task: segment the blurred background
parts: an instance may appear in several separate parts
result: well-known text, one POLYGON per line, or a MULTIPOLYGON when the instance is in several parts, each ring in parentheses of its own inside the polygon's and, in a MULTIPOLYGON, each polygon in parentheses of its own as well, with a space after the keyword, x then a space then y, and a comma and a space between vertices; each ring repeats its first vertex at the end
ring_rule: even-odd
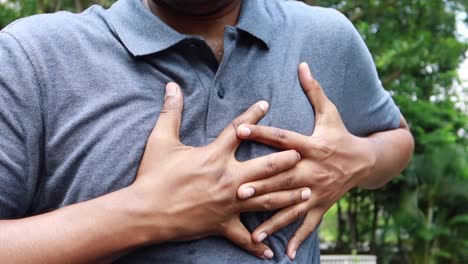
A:
MULTIPOLYGON (((378 255, 378 263, 414 263, 418 264, 445 263, 468 263, 468 59, 468 16, 468 0, 362 0, 352 1, 330 0, 305 0, 309 4, 338 9, 349 18, 360 32, 372 53, 383 84, 392 94, 411 127, 416 143, 415 155, 408 169, 384 188, 376 191, 353 190, 331 208, 325 217, 320 230, 322 254, 365 254, 378 255)), ((115 1, 109 0, 0 0, 0 29, 16 19, 39 13, 55 12, 61 10, 80 12, 93 3, 108 7, 115 1)))

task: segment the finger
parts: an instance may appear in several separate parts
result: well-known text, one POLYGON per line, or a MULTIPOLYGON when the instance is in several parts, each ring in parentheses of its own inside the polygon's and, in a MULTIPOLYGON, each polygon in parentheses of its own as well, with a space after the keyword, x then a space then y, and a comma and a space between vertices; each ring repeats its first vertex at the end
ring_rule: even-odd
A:
POLYGON ((273 127, 254 125, 240 125, 237 131, 237 135, 243 139, 253 140, 282 150, 291 149, 300 150, 304 149, 307 144, 308 137, 295 132, 273 127))
POLYGON ((252 234, 253 240, 257 242, 261 242, 268 236, 276 232, 294 222, 294 221, 301 220, 306 214, 308 212, 307 203, 302 203, 282 209, 265 222, 260 225, 252 234))
POLYGON ((313 105, 316 116, 320 116, 325 110, 326 105, 329 101, 321 86, 318 82, 313 76, 307 63, 304 62, 299 65, 299 78, 304 91, 312 104, 313 105))
POLYGON ((254 124, 258 122, 268 111, 269 105, 266 101, 259 101, 230 123, 223 131, 220 135, 213 143, 224 149, 228 149, 234 152, 240 144, 242 140, 237 137, 237 128, 242 124, 254 124))
POLYGON ((308 185, 299 174, 300 170, 296 167, 282 172, 275 175, 274 176, 256 181, 243 184, 238 188, 238 199, 246 199, 255 195, 256 196, 279 191, 284 190, 289 190, 297 188, 308 185))
POLYGON ((249 199, 244 201, 240 203, 240 208, 241 212, 269 211, 287 207, 293 205, 306 201, 311 197, 311 191, 308 187, 292 190, 275 192, 266 194, 249 199))
POLYGON ((318 210, 311 210, 307 215, 302 225, 298 229, 288 243, 287 250, 287 254, 290 259, 295 259, 296 253, 299 248, 309 235, 314 232, 320 222, 322 218, 322 213, 318 210))
POLYGON ((171 82, 166 85, 166 93, 164 103, 160 112, 160 114, 154 130, 153 131, 158 137, 170 140, 172 139, 178 141, 179 139, 179 132, 180 128, 181 118, 183 107, 183 97, 180 88, 176 83, 171 82))
POLYGON ((258 158, 250 160, 244 162, 240 162, 238 172, 241 177, 236 178, 239 184, 242 184, 255 181, 269 177, 275 175, 291 168, 295 166, 301 159, 300 155, 297 151, 293 150, 289 150, 275 153, 258 158))
POLYGON ((265 259, 269 259, 273 258, 274 254, 272 250, 263 243, 258 243, 252 240, 251 234, 240 221, 241 220, 236 220, 231 222, 228 226, 223 235, 228 239, 240 247, 246 250, 252 254, 260 258, 265 259))

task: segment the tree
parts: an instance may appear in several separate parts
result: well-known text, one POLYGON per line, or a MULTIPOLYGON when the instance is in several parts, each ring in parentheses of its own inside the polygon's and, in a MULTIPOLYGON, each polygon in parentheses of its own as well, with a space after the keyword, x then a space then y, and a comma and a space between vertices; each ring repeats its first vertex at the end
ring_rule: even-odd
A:
POLYGON ((397 179, 381 190, 370 192, 355 189, 337 204, 337 209, 331 211, 332 221, 336 226, 324 223, 336 244, 330 248, 331 252, 349 253, 358 252, 378 254, 382 263, 460 263, 468 258, 468 253, 458 249, 467 247, 467 210, 462 206, 468 202, 465 190, 468 186, 467 142, 468 116, 455 106, 459 99, 452 88, 458 80, 457 69, 467 50, 467 43, 455 38, 455 17, 457 12, 467 12, 468 1, 418 0, 385 1, 369 0, 363 1, 318 0, 307 3, 340 9, 354 23, 371 50, 384 86, 390 91, 410 125, 416 141, 416 154, 410 167, 397 179))
POLYGON ((81 12, 86 8, 93 4, 98 4, 105 7, 109 7, 116 0, 36 0, 0 0, 0 29, 15 20, 24 17, 44 13, 50 13, 64 10, 74 12, 81 12))

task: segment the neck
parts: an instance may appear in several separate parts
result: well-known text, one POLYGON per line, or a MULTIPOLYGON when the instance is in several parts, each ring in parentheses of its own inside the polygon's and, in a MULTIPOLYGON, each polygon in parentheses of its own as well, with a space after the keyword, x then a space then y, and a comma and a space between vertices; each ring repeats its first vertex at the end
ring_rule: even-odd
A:
POLYGON ((236 25, 239 17, 242 0, 236 0, 230 1, 216 9, 208 13, 202 14, 191 14, 187 12, 181 12, 163 3, 163 1, 151 0, 146 0, 148 8, 164 22, 179 32, 184 34, 199 35, 207 39, 223 37, 224 33, 224 26, 232 26, 236 25))

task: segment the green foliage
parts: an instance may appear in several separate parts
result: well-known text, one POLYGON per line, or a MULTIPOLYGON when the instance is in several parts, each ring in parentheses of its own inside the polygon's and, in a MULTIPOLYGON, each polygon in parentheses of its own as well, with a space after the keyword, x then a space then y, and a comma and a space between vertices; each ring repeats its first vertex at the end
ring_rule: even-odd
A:
POLYGON ((455 106, 460 102, 453 88, 458 81, 457 70, 467 50, 468 43, 456 38, 456 12, 467 12, 468 0, 407 0, 395 1, 361 0, 355 1, 319 0, 308 3, 340 9, 354 23, 366 42, 373 55, 384 86, 392 92, 395 100, 408 121, 416 141, 416 154, 408 169, 399 177, 383 189, 371 192, 354 190, 339 202, 343 212, 331 211, 324 221, 324 234, 336 234, 333 238, 337 243, 329 248, 330 253, 350 253, 357 250, 363 253, 377 254, 381 263, 463 263, 468 260, 467 245, 468 230, 466 205, 468 201, 468 148, 467 144, 468 116, 455 106), (340 227, 339 222, 349 223, 340 227), (336 224, 332 228, 328 222, 336 224), (331 228, 338 230, 330 233, 331 228))
POLYGON ((56 12, 64 10, 74 12, 80 12, 92 4, 98 4, 107 7, 111 5, 115 0, 42 0, 0 0, 0 29, 4 27, 13 21, 20 18, 36 14, 56 12))
MULTIPOLYGON (((374 191, 356 189, 347 194, 326 216, 322 225, 322 242, 328 247, 327 252, 350 254, 367 253, 379 255, 379 263, 465 263, 468 259, 468 202, 468 116, 455 106, 465 102, 455 94, 454 84, 461 85, 456 72, 468 48, 468 42, 456 38, 456 12, 467 12, 468 0, 354 0, 305 0, 310 4, 336 8, 342 12, 354 23, 366 42, 373 55, 384 86, 390 91, 409 123, 416 142, 416 155, 407 170, 399 177, 382 189, 374 191)), ((0 0, 0 28, 19 18, 35 14, 66 10, 78 13, 93 3, 109 7, 114 0, 0 0)), ((468 87, 461 87, 467 92, 468 87)))

